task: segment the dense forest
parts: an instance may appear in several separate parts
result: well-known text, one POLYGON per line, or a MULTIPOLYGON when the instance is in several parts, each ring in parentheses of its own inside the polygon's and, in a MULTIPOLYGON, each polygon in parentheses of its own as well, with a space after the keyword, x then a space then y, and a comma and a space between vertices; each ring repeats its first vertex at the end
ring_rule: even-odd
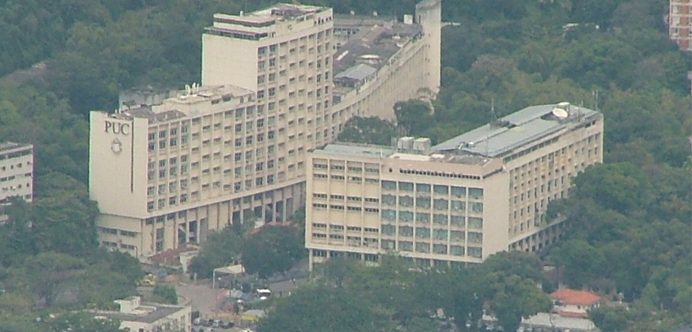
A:
MULTIPOLYGON (((575 227, 567 241, 545 253, 544 259, 564 269, 567 283, 574 287, 588 287, 607 294, 622 293, 627 301, 635 302, 631 310, 601 309, 591 316, 604 331, 662 331, 690 323, 692 284, 690 230, 690 196, 692 164, 689 141, 692 125, 690 87, 686 74, 691 61, 668 40, 663 19, 669 4, 664 0, 448 0, 444 2, 443 20, 462 23, 443 29, 442 90, 433 104, 435 112, 428 117, 410 116, 424 104, 402 103, 397 125, 383 123, 377 119, 354 119, 346 133, 356 140, 361 133, 374 132, 386 143, 385 133, 403 132, 440 141, 491 120, 491 103, 500 116, 532 104, 568 101, 601 110, 605 117, 605 164, 593 167, 574 179, 575 190, 569 199, 550 205, 550 212, 566 214, 575 227)), ((7 210, 11 220, 0 232, 0 331, 44 331, 49 329, 35 318, 50 312, 86 306, 105 306, 112 300, 135 291, 135 281, 141 274, 135 260, 98 250, 93 220, 98 208, 87 197, 88 112, 93 109, 110 110, 116 108, 118 91, 137 86, 178 87, 200 80, 201 30, 211 22, 212 13, 256 9, 275 1, 219 0, 32 0, 16 1, 0 0, 0 89, 0 140, 35 143, 35 201, 32 205, 17 203, 7 210), (43 62, 47 68, 25 80, 11 74, 43 62)), ((333 6, 340 13, 400 15, 412 12, 416 0, 305 0, 300 2, 333 6)))

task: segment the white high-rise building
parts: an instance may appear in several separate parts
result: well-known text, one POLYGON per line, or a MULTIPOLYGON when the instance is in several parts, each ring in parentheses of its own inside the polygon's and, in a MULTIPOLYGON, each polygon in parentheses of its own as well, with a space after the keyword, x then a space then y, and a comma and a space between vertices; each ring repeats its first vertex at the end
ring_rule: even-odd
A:
POLYGON ((339 49, 334 44, 334 20, 331 8, 281 4, 260 11, 235 15, 215 14, 213 23, 203 34, 202 84, 176 93, 166 90, 122 95, 121 112, 91 112, 90 185, 91 198, 98 202, 101 213, 97 220, 100 241, 103 246, 128 252, 136 256, 146 257, 165 250, 202 242, 209 232, 235 222, 260 221, 284 221, 305 202, 305 181, 307 153, 334 140, 345 122, 354 115, 392 117, 394 102, 412 98, 424 90, 434 94, 439 86, 439 58, 440 0, 426 0, 402 23, 383 23, 375 18, 339 49))

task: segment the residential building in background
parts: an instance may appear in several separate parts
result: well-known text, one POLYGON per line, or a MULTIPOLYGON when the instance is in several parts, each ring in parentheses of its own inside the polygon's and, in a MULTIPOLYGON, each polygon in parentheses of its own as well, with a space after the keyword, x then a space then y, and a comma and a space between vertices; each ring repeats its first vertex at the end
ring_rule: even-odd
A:
POLYGON ((136 296, 114 301, 119 307, 119 311, 109 311, 93 310, 88 312, 96 318, 117 320, 120 321, 120 328, 135 332, 179 331, 184 332, 189 332, 192 328, 192 319, 191 306, 168 305, 151 303, 143 304, 140 297, 136 296))
MULTIPOLYGON (((0 143, 0 206, 7 204, 10 197, 17 197, 31 203, 33 199, 33 166, 34 162, 33 145, 10 142, 0 143)), ((0 215, 0 223, 7 221, 7 215, 0 215)))
POLYGON ((311 266, 332 257, 344 256, 376 263, 382 254, 393 251, 424 266, 482 262, 488 255, 507 250, 537 251, 561 238, 565 227, 561 220, 549 220, 544 216, 549 202, 566 196, 570 187, 570 179, 590 165, 602 162, 603 122, 601 113, 566 103, 555 105, 532 106, 432 147, 428 138, 401 138, 396 147, 331 144, 312 153, 308 162, 306 240, 311 266))
POLYGON ((692 51, 692 0, 669 0, 669 13, 668 17, 669 33, 670 38, 677 43, 680 49, 686 51, 692 51))
POLYGON ((339 49, 334 41, 335 20, 331 9, 322 7, 280 4, 255 12, 235 15, 215 14, 213 24, 203 34, 202 84, 189 86, 183 91, 147 88, 121 94, 119 110, 114 113, 91 112, 89 196, 98 202, 101 213, 96 221, 102 246, 128 252, 137 257, 148 257, 163 251, 203 242, 209 232, 236 222, 283 222, 305 202, 305 181, 307 153, 334 140, 347 120, 354 115, 393 117, 393 103, 413 97, 419 92, 431 98, 439 87, 440 0, 425 0, 416 7, 416 15, 406 16, 403 23, 385 22, 375 16, 362 25, 351 26, 358 31, 339 49))

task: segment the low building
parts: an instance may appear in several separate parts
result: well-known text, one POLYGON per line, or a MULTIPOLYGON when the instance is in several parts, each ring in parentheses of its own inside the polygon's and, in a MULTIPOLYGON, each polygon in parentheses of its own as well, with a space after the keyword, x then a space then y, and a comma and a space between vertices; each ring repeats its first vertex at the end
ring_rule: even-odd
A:
POLYGON ((561 238, 565 227, 562 218, 547 218, 546 211, 550 201, 566 197, 573 177, 590 165, 602 162, 603 116, 598 112, 564 103, 556 105, 531 106, 435 146, 431 148, 429 139, 401 138, 396 147, 347 144, 332 144, 312 152, 307 165, 306 246, 309 250, 311 267, 330 257, 343 256, 377 263, 379 255, 392 251, 423 266, 474 263, 479 263, 492 254, 506 250, 537 251, 561 238))
POLYGON ((530 328, 534 332, 551 332, 556 331, 583 332, 595 332, 599 330, 591 320, 583 318, 579 318, 563 317, 557 314, 543 313, 539 313, 526 319, 522 319, 521 328, 517 331, 526 331, 530 328))
POLYGON ((669 0, 669 11, 668 20, 669 36, 678 46, 682 51, 692 51, 692 0, 669 0))
POLYGON ((120 307, 120 311, 90 311, 95 318, 110 319, 120 321, 120 329, 128 329, 132 332, 190 332, 192 327, 191 306, 166 305, 162 304, 143 304, 140 297, 135 296, 120 300, 115 301, 120 307))
MULTIPOLYGON (((0 143, 0 206, 6 205, 11 197, 19 197, 27 202, 31 202, 33 198, 33 164, 34 160, 33 151, 33 145, 10 142, 0 143)), ((0 215, 0 223, 7 221, 7 215, 0 215)))
POLYGON ((602 298, 593 292, 563 288, 552 293, 550 296, 553 301, 555 307, 555 311, 562 317, 584 318, 588 317, 588 310, 596 308, 600 305, 602 298))

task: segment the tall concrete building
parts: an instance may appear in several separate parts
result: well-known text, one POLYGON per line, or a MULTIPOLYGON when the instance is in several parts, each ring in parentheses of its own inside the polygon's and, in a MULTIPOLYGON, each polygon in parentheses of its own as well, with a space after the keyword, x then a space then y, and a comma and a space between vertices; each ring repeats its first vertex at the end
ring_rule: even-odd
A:
POLYGON ((213 23, 203 34, 202 65, 202 83, 177 92, 148 90, 123 94, 117 113, 91 112, 90 197, 98 202, 101 213, 97 220, 101 244, 106 247, 125 251, 137 256, 147 257, 162 251, 204 241, 208 233, 234 222, 285 220, 305 202, 306 161, 308 152, 334 140, 347 120, 353 115, 393 117, 393 103, 423 94, 432 97, 439 86, 439 32, 424 29, 440 29, 440 0, 426 0, 417 7, 416 15, 407 16, 402 23, 370 19, 368 25, 356 25, 357 33, 339 48, 334 43, 335 20, 331 9, 322 7, 281 4, 260 11, 235 15, 215 14, 213 23))
POLYGON ((557 105, 532 106, 432 147, 428 138, 401 138, 397 147, 332 144, 311 153, 308 164, 306 238, 306 246, 310 251, 310 266, 332 257, 344 256, 374 262, 385 252, 394 251, 425 266, 435 265, 477 263, 494 253, 507 250, 537 251, 561 238, 564 225, 561 220, 548 220, 545 215, 549 201, 566 197, 570 186, 570 179, 590 165, 602 162, 603 122, 601 114, 592 110, 561 103, 557 105))
POLYGON ((669 14, 668 18, 669 26, 669 35, 672 40, 676 42, 681 50, 692 51, 692 1, 688 0, 669 0, 669 14))

